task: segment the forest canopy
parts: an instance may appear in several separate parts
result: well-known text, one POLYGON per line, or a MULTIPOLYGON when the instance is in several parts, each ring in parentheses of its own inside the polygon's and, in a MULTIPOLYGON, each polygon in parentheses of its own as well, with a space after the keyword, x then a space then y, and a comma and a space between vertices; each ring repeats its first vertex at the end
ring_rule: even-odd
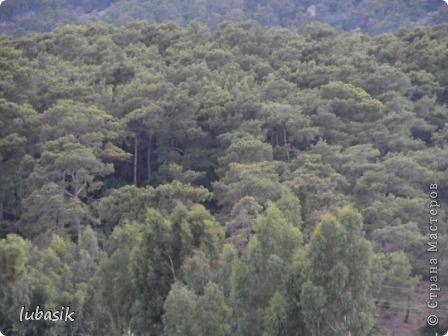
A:
MULTIPOLYGON (((0 38, 0 325, 7 334, 34 335, 209 335, 386 335, 379 317, 393 313, 393 301, 408 309, 417 283, 429 280, 425 256, 430 183, 438 185, 438 202, 448 201, 448 25, 410 28, 375 37, 358 31, 341 32, 319 22, 306 26, 301 34, 282 28, 265 28, 253 22, 225 23, 215 32, 196 22, 185 25, 133 23, 121 28, 103 24, 67 25, 52 32, 0 38), (78 314, 73 324, 19 323, 16 316, 22 305, 55 308, 69 304, 78 314)), ((440 259, 448 261, 445 226, 440 225, 440 259)), ((446 209, 438 212, 439 221, 446 223, 446 209)), ((446 268, 441 268, 441 281, 447 281, 446 268)))

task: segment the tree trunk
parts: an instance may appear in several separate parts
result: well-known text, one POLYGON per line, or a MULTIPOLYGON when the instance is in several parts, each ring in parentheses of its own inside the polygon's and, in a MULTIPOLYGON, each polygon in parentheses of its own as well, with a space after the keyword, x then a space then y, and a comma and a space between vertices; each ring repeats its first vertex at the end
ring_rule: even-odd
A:
POLYGON ((151 165, 152 143, 152 136, 150 136, 149 139, 149 141, 147 149, 147 178, 149 184, 151 180, 152 171, 151 169, 151 165))
POLYGON ((290 157, 289 144, 287 138, 286 129, 284 125, 282 127, 283 132, 284 144, 284 145, 286 149, 287 161, 290 161, 290 157))
POLYGON ((0 224, 4 219, 4 205, 3 207, 4 199, 4 193, 2 192, 0 192, 0 224))
MULTIPOLYGON (((77 233, 77 242, 78 246, 80 245, 81 241, 81 225, 79 215, 75 215, 75 222, 77 233)), ((78 251, 79 253, 79 248, 78 251)))
POLYGON ((408 323, 409 319, 410 311, 410 298, 408 298, 407 305, 406 313, 405 316, 404 323, 408 323))
POLYGON ((138 135, 135 135, 134 144, 134 165, 133 169, 134 183, 135 186, 138 186, 138 158, 139 142, 138 135))

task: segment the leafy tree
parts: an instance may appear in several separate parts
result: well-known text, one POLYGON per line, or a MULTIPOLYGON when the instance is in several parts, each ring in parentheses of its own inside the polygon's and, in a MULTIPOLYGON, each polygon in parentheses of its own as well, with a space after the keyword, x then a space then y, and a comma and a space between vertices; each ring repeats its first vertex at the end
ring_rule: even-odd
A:
POLYGON ((142 225, 128 224, 115 228, 107 243, 108 255, 102 259, 95 276, 94 287, 96 291, 95 298, 98 302, 97 309, 103 308, 106 312, 106 317, 108 318, 107 329, 109 333, 120 335, 130 330, 133 313, 133 307, 136 300, 136 289, 134 285, 131 270, 131 264, 132 250, 128 247, 138 244, 141 239, 143 229, 142 225))
POLYGON ((171 219, 165 217, 159 212, 153 209, 148 210, 145 222, 145 227, 141 241, 135 248, 131 257, 131 273, 138 300, 135 306, 142 312, 134 318, 135 331, 140 332, 147 329, 150 334, 159 333, 162 328, 163 303, 169 293, 172 284, 181 276, 182 270, 179 263, 183 256, 188 256, 192 254, 194 248, 202 248, 205 252, 205 256, 199 252, 186 260, 183 269, 185 280, 201 293, 201 282, 203 285, 204 278, 194 272, 194 268, 205 270, 205 277, 207 277, 207 260, 206 255, 212 258, 217 256, 222 233, 210 214, 201 205, 195 205, 186 214, 185 223, 180 222, 179 216, 184 210, 178 206, 171 219))
MULTIPOLYGON (((81 229, 81 219, 86 217, 89 219, 88 213, 82 200, 88 197, 91 193, 99 190, 102 186, 102 182, 97 180, 98 177, 104 176, 112 172, 113 168, 110 164, 106 164, 96 157, 93 149, 77 142, 73 136, 69 136, 46 142, 42 155, 36 164, 30 177, 30 182, 36 187, 35 192, 28 197, 25 201, 39 204, 40 200, 47 191, 54 192, 56 185, 61 196, 52 198, 57 204, 47 204, 46 207, 51 209, 52 206, 60 209, 61 197, 68 200, 67 204, 74 204, 74 206, 70 205, 72 218, 73 228, 79 242, 81 229), (35 202, 32 198, 36 198, 35 202)), ((43 212, 37 207, 38 213, 32 213, 32 208, 27 209, 24 215, 24 221, 31 217, 38 218, 51 212, 48 210, 43 212)), ((64 225, 64 222, 59 223, 57 214, 52 216, 55 224, 64 225)))
POLYGON ((0 169, 2 172, 0 179, 0 224, 7 219, 15 219, 20 216, 19 205, 24 194, 23 179, 26 177, 28 162, 32 160, 31 157, 37 150, 38 132, 40 125, 40 116, 28 105, 19 105, 4 99, 0 99, 0 169))
POLYGON ((248 196, 254 197, 258 203, 265 204, 269 200, 275 201, 281 197, 280 191, 281 187, 276 172, 277 164, 268 162, 263 162, 258 164, 231 164, 229 170, 224 177, 215 184, 215 193, 218 200, 222 205, 228 208, 238 201, 242 198, 248 196))
POLYGON ((164 334, 169 335, 216 335, 221 336, 230 335, 229 325, 228 321, 231 311, 224 301, 224 297, 221 291, 217 285, 210 282, 207 286, 203 295, 199 296, 187 287, 179 283, 175 283, 170 293, 165 302, 164 327, 164 334))
POLYGON ((221 160, 221 164, 225 166, 229 165, 230 163, 234 163, 247 164, 251 163, 268 161, 272 161, 272 148, 267 144, 257 139, 253 138, 244 138, 238 140, 231 144, 227 150, 225 156, 221 160))
POLYGON ((263 208, 252 196, 246 196, 241 199, 234 205, 230 214, 230 221, 226 225, 226 233, 228 236, 228 240, 236 247, 241 250, 245 248, 254 229, 254 223, 257 216, 262 210, 263 208))
POLYGON ((302 242, 301 232, 289 222, 275 205, 271 204, 264 214, 258 216, 255 225, 255 235, 251 237, 247 251, 247 265, 241 265, 235 261, 232 279, 232 290, 234 310, 237 315, 237 330, 243 334, 254 335, 260 334, 265 310, 267 310, 271 299, 277 291, 283 288, 287 269, 294 253, 300 246, 302 242), (236 293, 245 289, 251 289, 247 292, 243 292, 237 298, 236 293))
POLYGON ((356 210, 346 207, 339 212, 338 217, 328 216, 323 217, 313 236, 306 256, 300 295, 301 305, 304 322, 310 334, 315 335, 351 334, 362 335, 367 335, 371 332, 374 324, 373 299, 371 295, 372 283, 372 276, 371 269, 373 261, 373 254, 370 244, 362 235, 362 217, 356 210))
POLYGON ((196 335, 195 324, 195 319, 197 315, 197 310, 198 300, 193 290, 190 289, 179 283, 175 283, 172 288, 164 304, 164 310, 166 311, 164 315, 164 334, 169 335, 196 335))
POLYGON ((176 272, 173 262, 173 252, 171 244, 171 236, 170 223, 160 213, 152 209, 148 211, 142 239, 138 247, 135 249, 131 258, 131 269, 132 277, 138 299, 137 306, 140 311, 139 316, 134 316, 137 332, 142 333, 145 331, 151 335, 159 334, 163 328, 161 322, 163 311, 163 303, 169 292, 171 285, 176 278, 176 272))
POLYGON ((2 270, 0 277, 0 324, 3 331, 24 332, 24 327, 17 321, 17 311, 19 311, 21 306, 30 304, 31 295, 31 280, 29 276, 29 258, 32 248, 30 243, 19 236, 10 234, 4 239, 0 240, 0 266, 2 270))

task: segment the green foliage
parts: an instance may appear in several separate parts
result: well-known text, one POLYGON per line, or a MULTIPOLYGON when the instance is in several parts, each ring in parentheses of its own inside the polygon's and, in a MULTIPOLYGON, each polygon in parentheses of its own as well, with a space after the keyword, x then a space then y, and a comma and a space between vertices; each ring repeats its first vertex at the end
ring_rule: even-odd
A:
POLYGON ((388 313, 390 314, 397 311, 397 306, 404 306, 409 305, 419 280, 418 277, 413 277, 412 274, 411 266, 407 257, 403 252, 397 252, 386 255, 380 255, 378 256, 382 269, 378 274, 382 279, 378 281, 375 289, 376 304, 383 310, 391 308, 388 313))
POLYGON ((1 274, 1 278, 3 282, 12 281, 10 282, 16 281, 23 276, 23 274, 26 270, 27 256, 29 247, 26 241, 24 241, 21 237, 13 235, 8 235, 6 239, 0 241, 0 265, 2 270, 1 274))
POLYGON ((95 233, 89 228, 81 231, 82 243, 77 245, 59 236, 54 235, 46 248, 39 250, 31 246, 30 242, 26 241, 19 237, 11 235, 6 239, 0 241, 2 270, 10 270, 5 274, 9 277, 1 281, 0 288, 0 304, 2 315, 2 325, 6 325, 14 332, 22 334, 38 332, 50 335, 56 335, 67 332, 81 333, 84 326, 82 322, 86 317, 83 313, 88 293, 88 285, 97 270, 99 260, 104 256, 98 246, 95 233), (76 311, 77 320, 70 325, 60 324, 45 324, 40 321, 28 321, 20 322, 17 318, 17 314, 23 305, 31 311, 39 305, 43 309, 59 310, 61 306, 70 306, 72 311, 76 311))

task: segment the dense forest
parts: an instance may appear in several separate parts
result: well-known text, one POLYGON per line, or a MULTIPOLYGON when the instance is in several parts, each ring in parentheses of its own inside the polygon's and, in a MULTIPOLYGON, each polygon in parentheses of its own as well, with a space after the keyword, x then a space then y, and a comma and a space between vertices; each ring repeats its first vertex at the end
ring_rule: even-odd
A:
MULTIPOLYGON (((300 34, 283 28, 265 28, 252 21, 224 24, 216 31, 196 21, 183 26, 173 22, 160 24, 134 23, 121 27, 100 24, 63 26, 50 33, 35 33, 20 38, 0 37, 0 329, 7 335, 294 336, 393 335, 385 320, 396 315, 401 322, 416 321, 423 336, 426 323, 415 312, 415 293, 419 285, 430 282, 427 249, 430 184, 437 184, 437 202, 448 204, 448 25, 410 28, 375 37, 358 31, 342 32, 321 23, 309 24, 300 34), (18 321, 20 306, 51 309, 69 305, 76 313, 76 322, 18 321)), ((447 225, 439 224, 439 285, 448 285, 447 225)), ((447 223, 446 207, 438 210, 439 223, 447 223)), ((248 0, 241 16, 254 8, 248 0)), ((267 5, 276 21, 276 8, 267 5)), ((239 12, 239 6, 223 2, 239 12)), ((356 1, 358 8, 369 1, 356 1)), ((297 19, 292 9, 291 22, 297 19)))
POLYGON ((136 20, 143 20, 155 23, 174 21, 183 25, 196 21, 205 24, 214 31, 225 21, 235 21, 254 20, 264 26, 279 26, 302 32, 306 25, 313 22, 322 22, 347 31, 358 29, 362 31, 375 34, 393 31, 405 26, 418 24, 431 25, 448 22, 448 8, 443 0, 316 0, 165 0, 15 0, 5 0, 0 7, 0 34, 22 35, 34 31, 42 32, 49 31, 58 26, 70 23, 102 22, 120 25, 136 20))

